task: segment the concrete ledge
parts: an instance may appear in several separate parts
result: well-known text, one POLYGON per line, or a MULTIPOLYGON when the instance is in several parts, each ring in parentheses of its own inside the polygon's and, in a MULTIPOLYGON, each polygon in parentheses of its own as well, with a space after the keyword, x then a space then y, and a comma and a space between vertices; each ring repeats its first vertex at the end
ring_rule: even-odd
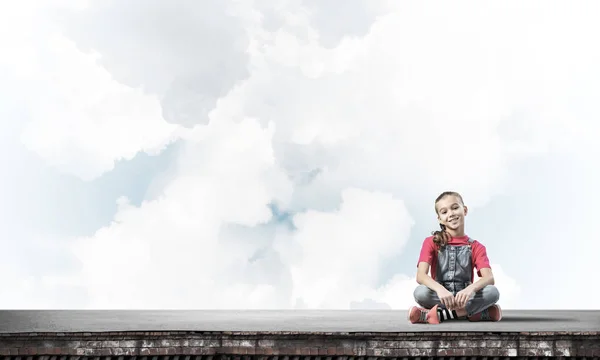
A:
POLYGON ((39 332, 69 333, 86 332, 209 331, 237 331, 323 333, 331 332, 340 333, 358 333, 457 332, 486 332, 503 333, 526 332, 555 332, 559 331, 578 332, 600 331, 600 311, 544 310, 506 310, 501 322, 485 322, 449 321, 439 325, 409 324, 406 310, 195 310, 191 311, 145 310, 0 310, 0 333, 39 332))
POLYGON ((503 320, 497 323, 452 321, 439 325, 409 324, 406 318, 406 311, 207 311, 0 311, 0 360, 371 360, 421 358, 468 358, 472 360, 520 357, 600 358, 600 311, 506 311, 503 320))
POLYGON ((164 332, 94 332, 76 333, 5 333, 0 335, 0 355, 14 360, 67 360, 67 357, 102 360, 109 360, 111 356, 118 360, 133 357, 152 360, 157 360, 162 357, 166 360, 212 360, 216 359, 253 360, 375 360, 379 358, 444 357, 580 357, 593 358, 600 357, 600 332, 518 332, 504 333, 482 332, 457 332, 453 333, 439 332, 364 333, 272 332, 206 332, 168 331, 164 332))

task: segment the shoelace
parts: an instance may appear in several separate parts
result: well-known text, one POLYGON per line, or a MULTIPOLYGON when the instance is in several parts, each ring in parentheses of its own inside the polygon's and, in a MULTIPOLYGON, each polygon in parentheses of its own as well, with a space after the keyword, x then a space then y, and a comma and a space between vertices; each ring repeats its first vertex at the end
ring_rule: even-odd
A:
POLYGON ((420 313, 419 322, 426 322, 427 320, 427 311, 425 311, 421 310, 420 313))
POLYGON ((482 311, 481 316, 481 320, 487 321, 491 320, 491 319, 488 309, 484 309, 486 310, 482 311))

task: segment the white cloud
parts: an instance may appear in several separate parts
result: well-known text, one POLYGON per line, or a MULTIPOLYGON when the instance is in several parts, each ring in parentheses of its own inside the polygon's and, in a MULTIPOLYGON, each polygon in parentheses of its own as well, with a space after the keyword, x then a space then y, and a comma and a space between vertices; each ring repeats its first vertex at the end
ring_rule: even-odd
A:
MULTIPOLYGON (((513 274, 507 274, 503 266, 493 263, 490 265, 494 274, 495 284, 500 293, 500 299, 498 303, 502 306, 503 309, 512 309, 519 308, 517 309, 531 308, 521 299, 521 287, 517 282, 513 274)), ((474 280, 475 281, 480 280, 476 272, 474 280)))
POLYGON ((98 64, 101 57, 96 51, 84 52, 71 40, 63 35, 54 22, 58 10, 82 11, 89 5, 86 1, 70 0, 39 2, 26 0, 18 3, 3 3, 0 7, 0 42, 4 51, 0 61, 0 72, 4 85, 12 89, 12 102, 24 101, 27 105, 27 113, 16 117, 3 116, 3 128, 28 118, 22 129, 21 139, 25 145, 52 166, 86 180, 91 180, 112 169, 115 161, 132 159, 140 150, 154 155, 179 136, 177 126, 166 123, 162 117, 162 110, 158 96, 144 93, 141 87, 131 88, 116 81, 109 72, 98 64))
POLYGON ((115 161, 132 159, 140 150, 153 154, 160 152, 168 143, 178 137, 178 127, 167 123, 162 119, 160 104, 156 96, 147 95, 140 89, 133 89, 116 82, 105 69, 96 64, 99 54, 85 54, 78 50, 73 42, 60 36, 49 38, 48 52, 40 65, 40 70, 36 73, 34 85, 40 87, 40 93, 34 95, 30 105, 32 119, 27 124, 21 139, 27 147, 46 160, 48 164, 89 181, 112 169, 115 161))
POLYGON ((284 263, 289 264, 294 286, 292 297, 310 308, 348 308, 350 301, 361 301, 376 284, 380 275, 378 265, 382 259, 389 258, 399 254, 403 247, 414 221, 410 216, 402 201, 393 198, 390 194, 380 193, 373 193, 358 189, 349 188, 342 192, 342 202, 338 211, 334 213, 311 211, 294 216, 294 224, 297 230, 288 238, 281 238, 275 247, 283 256, 284 263))
POLYGON ((147 93, 154 95, 160 100, 163 115, 166 121, 188 127, 208 123, 208 114, 220 97, 225 96, 232 86, 248 75, 246 50, 248 42, 243 25, 235 15, 235 2, 218 0, 171 2, 156 0, 113 2, 90 0, 90 6, 86 11, 70 12, 61 12, 61 27, 69 37, 76 41, 80 47, 93 49, 103 54, 100 63, 110 71, 116 81, 134 88, 142 87, 147 93))
POLYGON ((204 128, 197 129, 188 139, 188 148, 179 165, 179 176, 167 186, 162 197, 135 207, 122 198, 113 224, 100 230, 92 237, 78 240, 75 251, 83 266, 83 282, 90 292, 92 299, 89 307, 110 308, 171 308, 212 308, 278 306, 278 298, 274 297, 272 284, 252 280, 253 272, 265 271, 257 264, 250 264, 248 260, 256 249, 256 243, 248 243, 248 239, 224 233, 226 224, 238 224, 250 227, 266 223, 272 217, 268 205, 272 199, 285 199, 291 189, 283 176, 278 179, 270 141, 274 127, 263 129, 255 121, 247 120, 233 125, 225 119, 204 128), (150 298, 143 295, 161 288, 160 293, 150 298))
POLYGON ((413 294, 416 286, 418 286, 415 277, 410 277, 403 274, 395 274, 385 285, 372 291, 371 297, 380 303, 387 304, 390 308, 400 310, 407 309, 411 306, 416 305, 413 294))
MULTIPOLYGON (((311 2, 280 2, 270 8, 260 2, 191 4, 175 10, 157 2, 145 4, 147 11, 133 14, 118 7, 91 2, 88 11, 73 16, 66 32, 83 49, 97 49, 103 69, 93 55, 85 55, 66 39, 59 38, 47 47, 56 63, 34 63, 21 69, 38 67, 46 86, 59 94, 35 105, 35 116, 24 135, 27 145, 50 163, 87 179, 109 170, 115 160, 158 149, 173 138, 182 137, 187 147, 162 195, 137 207, 122 201, 114 223, 79 241, 75 250, 84 267, 80 280, 92 297, 88 307, 166 307, 209 308, 389 306, 402 309, 413 303, 414 274, 397 274, 386 284, 379 286, 381 260, 402 253, 413 222, 423 222, 405 209, 405 200, 430 202, 441 190, 458 189, 473 209, 482 208, 499 194, 509 194, 516 175, 510 172, 514 162, 560 153, 589 161, 597 151, 594 96, 599 78, 597 47, 590 46, 598 29, 591 3, 471 3, 465 6, 447 3, 356 2, 346 16, 361 20, 341 33, 322 22, 337 11, 311 2), (293 233, 271 224, 270 202, 296 213, 293 233), (169 121, 183 125, 200 124, 188 132, 166 122, 162 115, 164 109, 169 121), (116 32, 107 31, 108 20, 114 20, 116 32), (185 16, 170 20, 171 10, 185 16), (211 23, 206 14, 221 20, 211 23)), ((529 306, 516 267, 505 263, 493 265, 504 308, 529 306)), ((578 238, 592 256, 598 246, 578 238)), ((569 225, 594 223, 584 215, 569 225)), ((586 269, 575 260, 565 259, 571 268, 586 269)), ((560 255, 551 245, 543 250, 550 256, 560 255)), ((544 259, 532 259, 531 267, 543 265, 544 259)), ((575 300, 565 298, 572 308, 578 306, 575 300)), ((519 237, 517 228, 507 237, 519 237)))

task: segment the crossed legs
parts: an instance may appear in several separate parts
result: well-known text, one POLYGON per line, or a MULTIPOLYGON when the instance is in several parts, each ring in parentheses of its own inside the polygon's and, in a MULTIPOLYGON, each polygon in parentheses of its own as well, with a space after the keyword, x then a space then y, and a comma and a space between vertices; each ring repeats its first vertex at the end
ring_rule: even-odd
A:
MULTIPOLYGON (((493 285, 488 285, 473 294, 472 297, 468 300, 464 309, 468 318, 483 311, 498 302, 499 298, 499 290, 493 285)), ((437 305, 441 308, 446 308, 444 306, 435 292, 424 285, 418 285, 414 292, 415 301, 421 306, 427 309, 430 309, 437 305)))

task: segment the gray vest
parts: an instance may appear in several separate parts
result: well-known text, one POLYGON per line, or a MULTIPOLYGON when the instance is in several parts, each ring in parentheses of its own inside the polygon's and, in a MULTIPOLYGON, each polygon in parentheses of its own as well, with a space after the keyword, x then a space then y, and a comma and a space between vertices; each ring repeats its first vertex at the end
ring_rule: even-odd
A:
POLYGON ((436 281, 441 284, 449 291, 455 294, 471 284, 472 274, 472 252, 471 245, 473 241, 470 237, 468 240, 469 244, 465 245, 446 245, 438 250, 436 270, 436 281))

